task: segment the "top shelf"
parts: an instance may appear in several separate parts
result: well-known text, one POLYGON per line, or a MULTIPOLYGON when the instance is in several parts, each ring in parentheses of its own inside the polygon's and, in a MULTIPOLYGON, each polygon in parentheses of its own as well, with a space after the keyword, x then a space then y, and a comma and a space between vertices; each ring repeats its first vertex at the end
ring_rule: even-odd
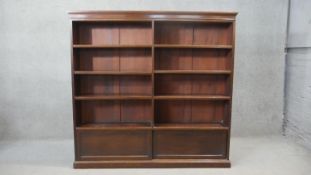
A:
MULTIPOLYGON (((181 44, 155 44, 154 47, 157 48, 185 48, 210 49, 232 49, 232 45, 199 45, 181 44)), ((154 46, 152 45, 101 45, 83 44, 75 44, 74 43, 73 48, 151 48, 154 46)))
POLYGON ((156 44, 155 47, 158 48, 190 48, 207 49, 232 49, 232 45, 200 45, 184 44, 156 44))
POLYGON ((74 43, 73 48, 150 48, 153 46, 151 45, 100 45, 84 44, 75 44, 74 43))

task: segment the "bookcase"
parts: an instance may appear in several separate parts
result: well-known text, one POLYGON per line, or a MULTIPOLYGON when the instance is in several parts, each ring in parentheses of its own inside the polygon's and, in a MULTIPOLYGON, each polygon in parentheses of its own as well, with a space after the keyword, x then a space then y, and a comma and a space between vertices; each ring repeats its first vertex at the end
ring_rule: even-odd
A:
POLYGON ((75 157, 74 168, 171 167, 230 167, 229 153, 234 54, 235 12, 176 12, 142 11, 81 11, 69 13, 72 21, 72 81, 75 157))

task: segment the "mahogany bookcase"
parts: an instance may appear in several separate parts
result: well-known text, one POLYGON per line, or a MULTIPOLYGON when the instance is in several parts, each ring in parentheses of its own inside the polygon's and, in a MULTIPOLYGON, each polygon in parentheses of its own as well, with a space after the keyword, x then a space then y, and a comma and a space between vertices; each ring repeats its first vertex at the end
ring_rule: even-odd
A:
POLYGON ((229 152, 234 53, 235 12, 171 12, 149 11, 83 11, 69 13, 72 20, 72 84, 75 151, 74 168, 167 167, 230 167, 229 152))

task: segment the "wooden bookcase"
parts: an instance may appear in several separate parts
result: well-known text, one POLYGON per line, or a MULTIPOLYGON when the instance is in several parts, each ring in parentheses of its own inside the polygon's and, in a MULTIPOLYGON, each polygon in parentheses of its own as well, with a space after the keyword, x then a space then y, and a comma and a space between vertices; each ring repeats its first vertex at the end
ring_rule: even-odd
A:
POLYGON ((75 168, 146 167, 230 167, 229 152, 233 72, 235 20, 236 13, 221 12, 116 12, 84 11, 86 12, 71 12, 72 26, 72 73, 73 109, 75 148, 75 168))

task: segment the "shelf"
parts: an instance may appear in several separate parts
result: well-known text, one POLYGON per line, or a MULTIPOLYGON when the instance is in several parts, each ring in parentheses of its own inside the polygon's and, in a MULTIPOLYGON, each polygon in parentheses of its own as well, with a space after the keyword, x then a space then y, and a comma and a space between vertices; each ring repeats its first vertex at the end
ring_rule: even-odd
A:
POLYGON ((199 95, 201 96, 197 95, 159 95, 161 96, 157 95, 159 96, 154 96, 154 99, 159 100, 229 100, 232 98, 229 96, 211 95, 203 96, 205 95, 199 95))
POLYGON ((153 46, 151 45, 100 45, 84 44, 75 44, 74 43, 73 48, 91 48, 89 49, 96 48, 150 48, 153 46))
POLYGON ((224 126, 220 124, 211 124, 207 123, 203 124, 195 123, 167 123, 163 124, 155 124, 154 129, 157 130, 228 130, 229 128, 224 126))
POLYGON ((123 95, 125 96, 112 95, 110 96, 104 95, 88 95, 84 96, 75 96, 74 99, 77 100, 151 100, 152 98, 152 96, 135 95, 127 96, 123 95))
POLYGON ((152 129, 151 124, 149 123, 110 123, 104 124, 104 123, 102 124, 83 124, 77 127, 75 127, 79 130, 141 130, 152 129))
MULTIPOLYGON (((155 47, 158 48, 194 48, 202 49, 206 48, 207 49, 231 49, 232 47, 232 45, 194 45, 188 44, 184 45, 178 44, 157 44, 153 46, 155 47)), ((153 45, 101 45, 83 44, 75 44, 74 43, 73 48, 151 48, 152 46, 153 45)))
POLYGON ((155 73, 158 74, 222 74, 220 75, 225 74, 231 74, 231 71, 227 70, 156 70, 155 73))
POLYGON ((74 71, 74 74, 77 75, 150 75, 153 73, 151 72, 124 72, 108 71, 74 71))
POLYGON ((207 49, 231 49, 232 47, 232 45, 200 45, 184 44, 156 44, 155 47, 158 48, 192 48, 196 49, 194 48, 202 49, 206 48, 207 49))

